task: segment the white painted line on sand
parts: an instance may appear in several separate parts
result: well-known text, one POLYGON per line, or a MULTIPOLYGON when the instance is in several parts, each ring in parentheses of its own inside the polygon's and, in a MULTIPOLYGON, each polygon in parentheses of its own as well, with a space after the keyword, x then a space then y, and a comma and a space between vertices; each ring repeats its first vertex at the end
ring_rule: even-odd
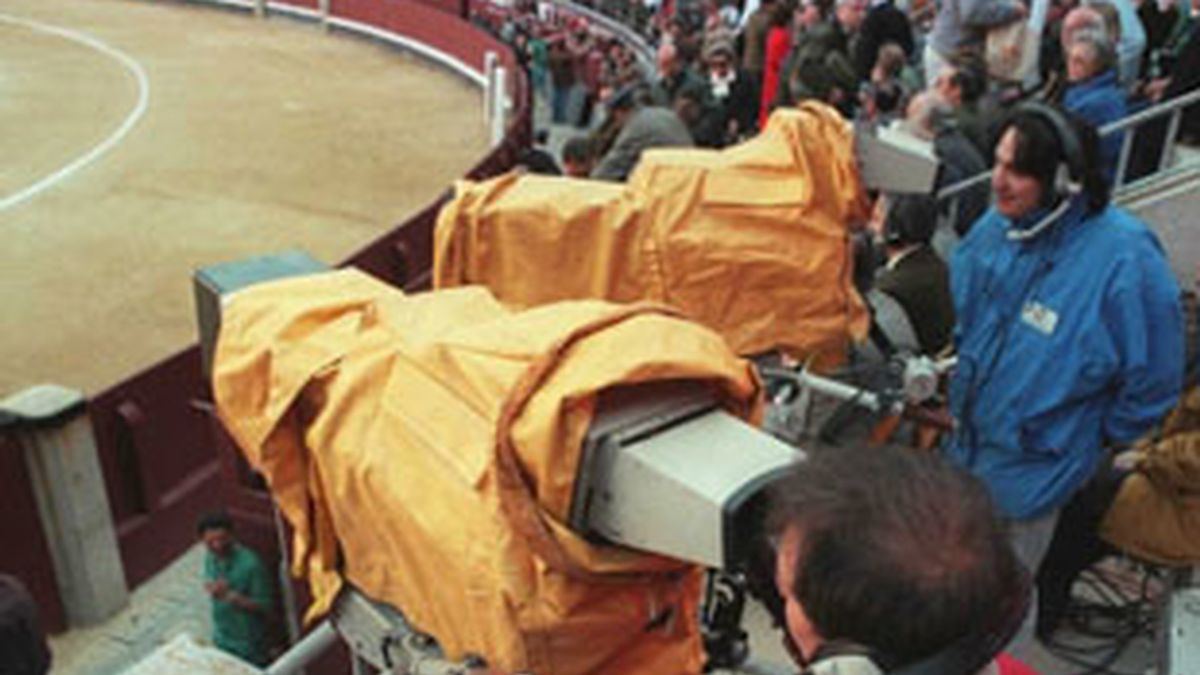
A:
POLYGON ((137 103, 124 120, 110 135, 86 153, 53 173, 14 193, 0 198, 0 211, 6 210, 30 199, 69 177, 103 155, 121 142, 145 113, 149 100, 149 81, 144 69, 136 60, 123 52, 89 35, 73 30, 43 23, 35 20, 7 15, 0 12, 0 21, 63 38, 91 48, 117 61, 132 73, 137 83, 138 91, 137 103))

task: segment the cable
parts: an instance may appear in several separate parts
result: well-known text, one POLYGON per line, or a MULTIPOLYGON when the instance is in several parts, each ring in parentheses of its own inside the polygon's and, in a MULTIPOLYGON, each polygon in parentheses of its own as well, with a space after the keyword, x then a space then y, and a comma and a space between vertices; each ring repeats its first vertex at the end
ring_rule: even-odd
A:
POLYGON ((1155 593, 1151 587, 1153 581, 1161 578, 1161 570, 1145 564, 1140 564, 1140 577, 1132 589, 1127 577, 1118 578, 1094 566, 1080 575, 1079 581, 1087 588, 1092 599, 1074 598, 1063 619, 1081 639, 1088 640, 1087 644, 1065 640, 1059 635, 1045 643, 1058 658, 1084 669, 1076 675, 1141 675, 1137 673, 1122 673, 1111 668, 1138 638, 1153 638, 1156 621, 1155 593))

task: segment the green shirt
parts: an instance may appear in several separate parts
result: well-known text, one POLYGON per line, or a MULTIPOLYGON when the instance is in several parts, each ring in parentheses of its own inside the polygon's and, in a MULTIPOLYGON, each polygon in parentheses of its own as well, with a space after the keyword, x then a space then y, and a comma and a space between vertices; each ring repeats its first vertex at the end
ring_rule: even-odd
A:
MULTIPOLYGON (((212 616, 214 627, 214 644, 220 649, 235 655, 255 665, 266 665, 268 661, 267 624, 266 614, 248 611, 226 601, 213 597, 212 602, 212 616)), ((205 558, 204 577, 206 581, 225 580, 231 590, 250 599, 265 610, 270 610, 272 597, 270 577, 258 556, 252 550, 235 543, 228 554, 222 558, 208 551, 205 558)))

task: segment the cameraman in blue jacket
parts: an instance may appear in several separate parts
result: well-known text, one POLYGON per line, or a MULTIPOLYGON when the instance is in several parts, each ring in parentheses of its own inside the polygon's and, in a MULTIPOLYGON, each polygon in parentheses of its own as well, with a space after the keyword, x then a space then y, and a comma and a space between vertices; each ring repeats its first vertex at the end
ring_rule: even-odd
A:
MULTIPOLYGON (((1157 238, 1143 223, 1111 203, 1094 129, 1044 105, 1025 105, 1003 125, 995 151, 994 204, 971 229, 952 256, 951 279, 957 322, 955 334, 959 363, 951 382, 951 407, 958 425, 948 447, 948 457, 984 480, 1002 512, 1012 521, 1011 538, 1018 556, 1035 573, 1051 540, 1059 509, 1091 478, 1110 446, 1133 442, 1175 405, 1181 386, 1184 356, 1180 293, 1157 238)), ((1032 616, 1011 650, 1019 657, 1032 633, 1032 616)))

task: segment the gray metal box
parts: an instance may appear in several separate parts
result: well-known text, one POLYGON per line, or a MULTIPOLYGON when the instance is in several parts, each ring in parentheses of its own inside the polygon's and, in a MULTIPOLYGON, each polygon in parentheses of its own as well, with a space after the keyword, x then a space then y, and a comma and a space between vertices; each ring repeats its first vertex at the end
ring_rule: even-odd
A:
POLYGON ((198 269, 194 274, 194 289, 203 368, 206 379, 211 375, 212 360, 221 323, 221 308, 222 298, 230 293, 261 282, 328 271, 329 266, 311 257, 308 253, 297 249, 263 256, 216 264, 198 269))
POLYGON ((1162 671, 1163 675, 1200 675, 1200 588, 1185 588, 1174 592, 1170 597, 1167 611, 1166 642, 1166 664, 1162 671))

